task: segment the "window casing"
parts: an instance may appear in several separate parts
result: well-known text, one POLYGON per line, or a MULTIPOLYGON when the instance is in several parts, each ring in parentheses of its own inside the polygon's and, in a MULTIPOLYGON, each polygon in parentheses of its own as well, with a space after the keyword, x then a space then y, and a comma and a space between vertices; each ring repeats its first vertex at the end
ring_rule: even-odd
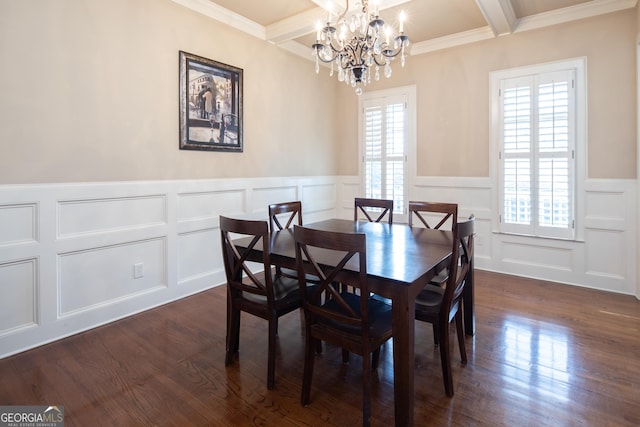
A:
POLYGON ((541 237, 572 239, 577 237, 576 229, 577 197, 584 170, 578 162, 579 154, 584 153, 585 98, 584 93, 584 60, 575 60, 492 73, 492 105, 494 121, 492 125, 497 162, 498 212, 499 231, 509 233, 541 237))

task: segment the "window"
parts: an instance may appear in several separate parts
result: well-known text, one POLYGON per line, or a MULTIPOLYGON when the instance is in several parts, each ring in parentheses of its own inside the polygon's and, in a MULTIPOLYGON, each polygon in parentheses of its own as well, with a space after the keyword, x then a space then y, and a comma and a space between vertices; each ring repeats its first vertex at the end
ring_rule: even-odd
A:
POLYGON ((493 132, 497 136, 499 229, 503 232, 544 237, 564 238, 568 239, 575 238, 575 221, 577 186, 577 146, 584 146, 583 133, 577 130, 584 125, 580 112, 584 110, 584 96, 579 91, 578 81, 584 82, 583 61, 569 61, 494 73, 492 77, 494 117, 493 132))
POLYGON ((414 100, 415 94, 407 93, 408 87, 391 91, 367 93, 362 95, 360 101, 360 147, 362 162, 361 174, 363 185, 363 197, 371 198, 390 199, 394 200, 394 216, 396 221, 402 221, 406 214, 407 163, 407 155, 408 147, 413 146, 410 135, 415 134, 409 126, 415 126, 415 120, 410 119, 415 116, 412 112, 415 104, 414 100))

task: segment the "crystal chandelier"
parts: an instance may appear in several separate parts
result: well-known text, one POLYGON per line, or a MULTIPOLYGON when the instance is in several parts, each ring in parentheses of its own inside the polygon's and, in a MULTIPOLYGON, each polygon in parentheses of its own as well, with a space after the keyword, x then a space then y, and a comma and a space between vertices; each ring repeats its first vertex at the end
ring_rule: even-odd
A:
POLYGON ((376 82, 380 77, 380 67, 384 68, 384 75, 388 78, 392 75, 391 62, 396 56, 401 55, 401 66, 405 65, 405 49, 409 44, 409 38, 403 32, 404 18, 404 11, 400 16, 398 33, 381 19, 376 5, 374 13, 369 14, 368 0, 360 0, 361 9, 349 15, 349 0, 346 0, 346 7, 344 11, 337 19, 335 25, 331 23, 331 11, 325 26, 318 25, 316 37, 316 41, 312 46, 315 63, 315 72, 319 73, 320 66, 319 61, 331 64, 330 76, 334 75, 334 67, 337 67, 338 80, 352 86, 358 96, 362 94, 363 88, 371 82, 372 68, 376 82))

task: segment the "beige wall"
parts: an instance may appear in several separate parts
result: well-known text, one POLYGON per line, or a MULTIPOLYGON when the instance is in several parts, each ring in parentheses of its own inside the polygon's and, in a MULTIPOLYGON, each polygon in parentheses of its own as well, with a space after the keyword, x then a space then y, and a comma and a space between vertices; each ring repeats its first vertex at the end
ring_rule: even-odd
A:
POLYGON ((329 77, 315 75, 312 63, 267 43, 218 23, 168 0, 23 0, 0 2, 0 121, 0 184, 64 182, 316 175, 336 175, 333 115, 326 115, 326 106, 335 104, 337 88, 329 77), (178 53, 180 49, 244 69, 244 153, 221 153, 178 150, 178 53))
MULTIPOLYGON (((0 184, 28 183, 316 175, 357 175, 357 96, 323 71, 316 77, 312 63, 182 7, 169 0, 24 0, 0 2, 0 94, 0 184), (244 69, 245 152, 241 154, 186 151, 178 149, 178 50, 190 52, 244 69)), ((636 83, 635 44, 637 28, 637 10, 630 10, 412 57, 403 70, 396 62, 392 79, 374 83, 368 90, 416 84, 418 100, 418 176, 489 176, 489 75, 491 71, 557 60, 586 56, 588 79, 588 178, 636 178, 636 83)))
MULTIPOLYGON (((636 61, 635 57, 636 23, 636 10, 629 10, 538 30, 526 32, 422 55, 410 57, 404 69, 395 63, 393 78, 369 85, 369 90, 412 84, 417 86, 417 123, 418 176, 450 176, 489 177, 489 75, 491 71, 579 57, 587 57, 588 101, 588 178, 632 179, 636 177, 636 61)), ((357 128, 348 124, 355 122, 358 111, 354 108, 344 112, 340 123, 347 129, 342 136, 342 145, 357 137, 357 128)), ((346 151, 339 161, 339 173, 345 175, 357 174, 357 148, 346 151)))

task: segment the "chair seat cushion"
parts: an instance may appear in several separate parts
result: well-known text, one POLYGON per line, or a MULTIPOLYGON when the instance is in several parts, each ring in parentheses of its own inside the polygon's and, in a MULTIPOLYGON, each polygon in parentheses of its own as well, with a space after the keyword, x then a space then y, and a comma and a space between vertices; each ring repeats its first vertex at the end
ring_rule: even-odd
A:
POLYGON ((449 277, 449 270, 447 269, 443 269, 429 281, 429 284, 440 286, 444 286, 449 277))
POLYGON ((420 292, 416 298, 415 302, 415 306, 416 312, 419 312, 436 314, 439 312, 442 301, 444 295, 445 289, 437 286, 430 286, 428 285, 420 292))
MULTIPOLYGON (((369 297, 368 302, 368 307, 370 327, 370 337, 380 337, 388 333, 392 328, 392 307, 384 302, 369 297)), ((338 322, 323 318, 320 321, 330 326, 348 333, 356 335, 361 335, 360 329, 351 325, 338 322)), ((360 315, 361 311, 360 302, 360 296, 350 292, 341 292, 341 296, 354 312, 360 315)), ((334 299, 329 299, 323 306, 334 311, 339 310, 339 303, 334 299)))
MULTIPOLYGON (((285 268, 281 268, 280 271, 283 276, 291 278, 296 278, 297 280, 297 274, 298 274, 296 270, 285 268)), ((307 274, 305 275, 307 282, 309 282, 316 283, 320 281, 319 277, 311 274, 307 274)))
MULTIPOLYGON (((297 279, 281 276, 274 279, 272 282, 274 294, 274 298, 276 302, 285 300, 286 299, 299 299, 299 288, 297 279)), ((258 303, 267 304, 267 298, 265 295, 253 294, 248 292, 244 292, 243 297, 248 300, 258 303)))

